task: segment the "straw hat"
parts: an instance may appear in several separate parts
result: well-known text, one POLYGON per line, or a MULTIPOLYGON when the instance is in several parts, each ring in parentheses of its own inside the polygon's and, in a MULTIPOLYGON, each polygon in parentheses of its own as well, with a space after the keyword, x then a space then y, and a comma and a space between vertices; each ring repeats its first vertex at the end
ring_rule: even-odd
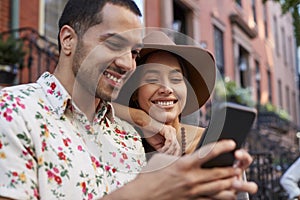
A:
MULTIPOLYGON (((187 102, 185 107, 182 113, 183 116, 191 113, 195 111, 201 107, 209 98, 212 92, 215 85, 216 77, 216 68, 214 59, 211 53, 203 49, 198 46, 190 45, 176 45, 164 32, 160 31, 153 31, 148 34, 143 40, 144 46, 140 53, 140 57, 137 61, 137 63, 146 56, 150 53, 154 51, 161 50, 167 51, 177 55, 181 57, 184 63, 185 71, 188 73, 186 77, 187 79, 187 86, 188 90, 187 97, 187 102)), ((131 95, 128 95, 133 93, 137 86, 133 86, 137 81, 130 78, 128 82, 124 86, 122 90, 119 95, 117 102, 121 103, 125 105, 129 105, 129 99, 131 95)))

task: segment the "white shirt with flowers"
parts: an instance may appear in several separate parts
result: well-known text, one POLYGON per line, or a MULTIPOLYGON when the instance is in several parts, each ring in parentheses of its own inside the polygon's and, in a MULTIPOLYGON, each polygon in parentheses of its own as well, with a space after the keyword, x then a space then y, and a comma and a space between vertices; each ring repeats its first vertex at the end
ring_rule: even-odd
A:
POLYGON ((18 199, 97 199, 133 180, 145 164, 145 155, 140 136, 129 124, 115 117, 110 103, 103 103, 99 106, 93 122, 89 122, 84 114, 73 104, 70 96, 54 76, 46 71, 36 83, 5 88, 0 91, 0 196, 18 199))

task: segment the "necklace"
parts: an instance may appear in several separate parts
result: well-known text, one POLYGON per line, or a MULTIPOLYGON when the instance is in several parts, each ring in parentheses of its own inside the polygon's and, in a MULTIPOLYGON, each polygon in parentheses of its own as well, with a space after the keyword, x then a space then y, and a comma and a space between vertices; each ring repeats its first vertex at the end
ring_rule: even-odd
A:
POLYGON ((182 150, 182 155, 185 155, 186 141, 185 128, 183 127, 181 127, 181 136, 182 150))

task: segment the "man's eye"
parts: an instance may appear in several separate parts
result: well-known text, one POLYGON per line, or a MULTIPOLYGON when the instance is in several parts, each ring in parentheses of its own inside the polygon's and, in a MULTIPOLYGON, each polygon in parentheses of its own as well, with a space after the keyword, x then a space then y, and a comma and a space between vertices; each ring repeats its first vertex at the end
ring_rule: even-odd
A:
POLYGON ((110 48, 114 50, 118 50, 122 49, 122 46, 118 43, 110 40, 106 40, 106 44, 108 44, 109 48, 110 48))
POLYGON ((135 59, 139 57, 140 56, 140 52, 137 50, 133 50, 131 51, 132 55, 132 58, 135 59))

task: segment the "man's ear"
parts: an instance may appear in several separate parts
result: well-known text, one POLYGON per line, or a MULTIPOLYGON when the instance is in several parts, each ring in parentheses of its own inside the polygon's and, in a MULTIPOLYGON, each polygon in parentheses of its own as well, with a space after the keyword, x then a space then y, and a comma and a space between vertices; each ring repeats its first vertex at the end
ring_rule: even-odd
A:
POLYGON ((77 35, 72 27, 68 26, 69 25, 64 25, 61 29, 59 34, 60 34, 61 51, 66 55, 71 55, 72 51, 75 50, 77 39, 77 35))

